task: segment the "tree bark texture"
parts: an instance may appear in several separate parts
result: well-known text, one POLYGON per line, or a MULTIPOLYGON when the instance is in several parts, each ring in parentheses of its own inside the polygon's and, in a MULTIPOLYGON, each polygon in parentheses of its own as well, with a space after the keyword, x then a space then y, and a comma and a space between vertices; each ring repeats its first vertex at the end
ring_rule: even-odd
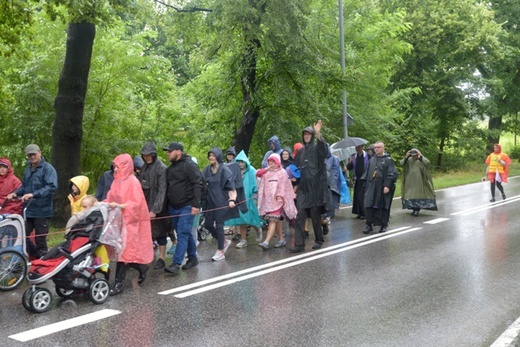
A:
POLYGON ((56 226, 64 226, 70 215, 70 209, 67 197, 70 191, 69 184, 69 179, 80 174, 81 170, 82 123, 88 78, 95 35, 95 25, 90 23, 70 23, 68 27, 65 61, 59 80, 58 93, 54 101, 55 117, 53 128, 52 164, 56 169, 58 176, 58 189, 55 199, 55 216, 53 220, 56 226))
POLYGON ((257 49, 258 49, 261 43, 257 40, 251 40, 247 50, 244 54, 243 64, 243 68, 241 76, 241 81, 243 100, 242 122, 240 127, 238 130, 232 143, 238 154, 242 149, 247 153, 249 153, 250 144, 253 137, 256 124, 260 116, 260 110, 258 105, 255 101, 255 93, 257 89, 256 78, 257 49))

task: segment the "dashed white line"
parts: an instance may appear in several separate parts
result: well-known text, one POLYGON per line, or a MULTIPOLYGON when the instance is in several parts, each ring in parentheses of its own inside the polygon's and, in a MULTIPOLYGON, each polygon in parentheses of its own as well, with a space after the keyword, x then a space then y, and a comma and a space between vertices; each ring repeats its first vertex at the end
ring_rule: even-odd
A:
POLYGON ((424 222, 424 224, 436 224, 449 220, 449 218, 436 218, 438 219, 434 219, 429 221, 424 222))
POLYGON ((109 309, 104 309, 99 311, 77 317, 59 322, 37 328, 13 335, 9 336, 9 338, 19 341, 24 342, 28 341, 52 334, 61 331, 82 325, 103 319, 122 313, 120 311, 109 309))
POLYGON ((518 318, 495 342, 490 346, 493 347, 506 347, 513 346, 512 344, 518 336, 520 333, 520 318, 518 318))

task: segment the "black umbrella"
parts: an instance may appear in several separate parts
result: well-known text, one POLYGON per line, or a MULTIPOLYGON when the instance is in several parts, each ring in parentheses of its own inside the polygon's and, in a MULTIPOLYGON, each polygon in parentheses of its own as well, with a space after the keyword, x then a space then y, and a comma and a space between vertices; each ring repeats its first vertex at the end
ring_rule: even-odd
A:
POLYGON ((340 149, 352 147, 356 147, 368 143, 368 141, 362 138, 358 137, 348 137, 336 143, 331 146, 332 149, 340 149))

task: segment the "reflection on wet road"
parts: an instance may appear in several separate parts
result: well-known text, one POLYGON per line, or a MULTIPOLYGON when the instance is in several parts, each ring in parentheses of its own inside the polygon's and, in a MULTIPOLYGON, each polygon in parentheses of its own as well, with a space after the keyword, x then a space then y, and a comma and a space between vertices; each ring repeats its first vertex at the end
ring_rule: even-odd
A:
MULTIPOLYGON (((173 278, 162 271, 151 271, 143 286, 137 285, 137 273, 128 272, 125 292, 100 305, 94 305, 85 296, 61 301, 55 296, 55 303, 49 312, 38 314, 29 313, 20 305, 24 288, 0 294, 1 346, 260 346, 490 346, 520 315, 517 293, 520 285, 520 229, 516 222, 520 203, 520 180, 514 178, 505 186, 509 199, 489 204, 489 183, 478 183, 437 192, 439 212, 422 211, 418 218, 400 209, 400 201, 394 201, 389 232, 382 234, 362 235, 363 221, 354 219, 350 209, 339 211, 322 250, 311 251, 312 239, 303 254, 293 255, 283 248, 263 251, 256 246, 254 232, 249 238, 249 246, 244 249, 230 248, 223 262, 210 261, 217 244, 210 239, 199 246, 200 265, 173 278)), ((54 292, 53 284, 47 283, 47 287, 54 292)))

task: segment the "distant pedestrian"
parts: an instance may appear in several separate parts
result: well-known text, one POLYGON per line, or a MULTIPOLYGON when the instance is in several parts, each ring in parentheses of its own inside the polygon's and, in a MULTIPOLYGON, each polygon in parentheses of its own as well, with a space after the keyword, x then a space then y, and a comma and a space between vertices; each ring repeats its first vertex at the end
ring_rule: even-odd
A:
POLYGON ((230 240, 225 239, 224 230, 224 223, 227 219, 239 217, 238 211, 235 207, 237 195, 235 189, 234 180, 232 172, 224 165, 223 160, 222 152, 220 148, 216 147, 208 151, 208 157, 210 164, 203 169, 202 174, 207 183, 207 187, 205 211, 205 227, 218 242, 218 248, 212 259, 214 261, 224 260, 226 251, 231 243, 230 240))
POLYGON ((282 150, 279 138, 275 135, 268 139, 267 144, 269 150, 266 152, 262 161, 262 168, 266 168, 268 166, 267 163, 267 159, 272 153, 281 154, 282 150))
POLYGON ((432 177, 429 170, 430 162, 418 149, 413 148, 406 153, 406 156, 399 162, 403 168, 403 177, 402 192, 401 196, 403 209, 412 209, 412 216, 418 216, 421 209, 433 210, 437 210, 436 200, 432 177))
POLYGON ((290 220, 296 217, 297 211, 294 204, 295 194, 290 180, 286 171, 281 168, 280 155, 273 153, 268 157, 268 167, 257 171, 257 177, 261 178, 259 189, 258 201, 260 215, 269 222, 266 237, 264 241, 257 245, 264 250, 269 249, 269 243, 275 232, 278 231, 278 240, 274 247, 276 248, 285 247, 286 243, 283 232, 279 226, 284 218, 290 220))
POLYGON ((167 185, 165 164, 158 158, 156 145, 151 141, 147 141, 142 148, 140 153, 144 162, 141 168, 139 179, 141 184, 148 208, 151 221, 152 238, 158 244, 158 258, 154 266, 154 270, 162 269, 166 266, 165 261, 167 238, 171 225, 166 202, 166 193, 167 185))
POLYGON ((502 152, 501 145, 495 143, 494 148, 494 152, 489 155, 486 160, 487 168, 487 177, 491 184, 490 186, 491 192, 491 198, 490 202, 495 202, 495 187, 497 187, 501 193, 504 200, 507 199, 503 188, 502 183, 507 183, 508 177, 508 168, 512 162, 508 155, 502 152))
POLYGON ((114 168, 114 181, 108 194, 106 200, 111 208, 120 207, 123 213, 123 227, 125 230, 126 240, 124 240, 125 247, 119 256, 116 265, 115 283, 109 295, 116 295, 123 291, 127 268, 131 267, 139 271, 138 284, 142 284, 145 280, 149 265, 153 260, 154 256, 149 212, 140 182, 135 176, 133 170, 133 162, 132 157, 128 154, 121 154, 116 157, 113 162, 114 168))
POLYGON ((100 177, 98 181, 95 196, 98 201, 102 201, 105 200, 112 183, 114 179, 113 168, 113 164, 110 164, 110 169, 104 172, 100 177))
POLYGON ((371 155, 364 150, 364 145, 356 146, 356 152, 349 158, 347 166, 347 170, 352 171, 353 173, 354 190, 353 195, 353 200, 352 213, 357 215, 356 218, 359 219, 365 219, 364 197, 365 191, 365 182, 360 179, 368 166, 371 155))
POLYGON ((22 200, 13 200, 7 199, 7 195, 15 191, 21 187, 22 183, 18 177, 14 173, 11 162, 8 158, 0 158, 0 206, 3 206, 0 211, 1 214, 22 214, 22 200))
POLYGON ((34 244, 28 237, 27 242, 29 255, 35 258, 39 258, 45 254, 48 250, 46 237, 49 231, 50 223, 50 219, 53 215, 54 211, 54 196, 58 186, 58 180, 56 171, 50 163, 46 162, 38 145, 34 144, 30 144, 25 149, 25 153, 27 157, 28 163, 23 175, 22 186, 13 193, 6 197, 10 199, 20 196, 27 207, 25 229, 28 235, 34 230, 34 244), (28 200, 35 200, 30 202, 28 200))
POLYGON ((234 146, 230 146, 226 151, 226 163, 232 163, 234 162, 237 155, 234 146))
POLYGON ((179 274, 181 269, 186 270, 190 269, 198 265, 196 240, 192 233, 192 228, 195 216, 200 213, 203 184, 202 177, 197 164, 193 161, 191 157, 184 152, 184 148, 182 144, 178 142, 173 142, 163 150, 167 151, 170 164, 166 171, 167 191, 167 199, 173 228, 177 231, 177 245, 175 249, 172 264, 164 270, 175 276, 179 274), (184 258, 187 251, 188 257, 187 261, 183 266, 184 258))
POLYGON ((366 225, 362 232, 367 234, 373 230, 373 225, 380 225, 380 233, 386 232, 388 225, 391 205, 395 188, 395 181, 397 178, 397 171, 394 163, 391 157, 385 151, 384 143, 379 141, 374 144, 375 155, 370 160, 367 169, 362 178, 365 182, 366 189, 364 199, 364 204, 366 216, 366 225))
POLYGON ((224 224, 232 226, 238 226, 239 241, 236 245, 236 248, 243 248, 247 247, 247 231, 248 227, 253 228, 261 239, 261 222, 256 202, 258 194, 258 189, 256 175, 257 170, 251 165, 249 159, 243 150, 241 151, 235 159, 239 166, 240 167, 245 196, 245 203, 247 207, 247 211, 243 212, 239 210, 239 217, 237 218, 230 219, 224 224))
POLYGON ((300 177, 296 194, 296 200, 297 214, 295 226, 295 243, 294 247, 288 250, 292 253, 303 252, 305 248, 305 226, 306 220, 309 216, 312 221, 315 238, 315 242, 312 249, 320 249, 324 241, 321 220, 321 215, 327 210, 327 206, 329 202, 327 180, 327 173, 325 160, 327 156, 327 148, 325 140, 321 135, 322 121, 318 120, 313 127, 308 126, 302 132, 303 147, 298 152, 295 158, 294 163, 300 172, 300 177))

